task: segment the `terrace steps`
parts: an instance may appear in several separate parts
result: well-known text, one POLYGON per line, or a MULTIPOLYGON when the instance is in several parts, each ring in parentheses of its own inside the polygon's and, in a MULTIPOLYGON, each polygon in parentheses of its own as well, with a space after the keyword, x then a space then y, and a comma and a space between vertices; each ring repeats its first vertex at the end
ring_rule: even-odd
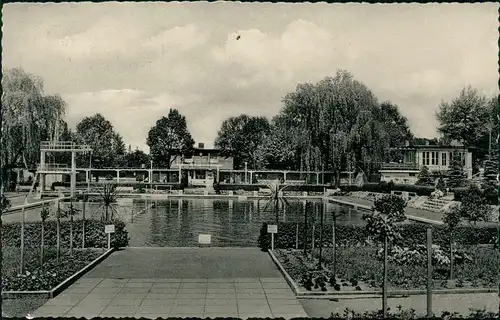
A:
POLYGON ((420 205, 420 209, 421 209, 434 212, 441 212, 444 208, 450 204, 450 200, 436 199, 427 199, 424 203, 420 205))

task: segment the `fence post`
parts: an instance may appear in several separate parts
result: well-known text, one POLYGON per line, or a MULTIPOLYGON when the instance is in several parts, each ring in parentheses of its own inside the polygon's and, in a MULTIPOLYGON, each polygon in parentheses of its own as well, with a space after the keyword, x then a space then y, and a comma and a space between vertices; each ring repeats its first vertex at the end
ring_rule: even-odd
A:
POLYGON ((428 227, 427 232, 427 315, 428 319, 433 317, 432 306, 432 251, 432 229, 428 227))

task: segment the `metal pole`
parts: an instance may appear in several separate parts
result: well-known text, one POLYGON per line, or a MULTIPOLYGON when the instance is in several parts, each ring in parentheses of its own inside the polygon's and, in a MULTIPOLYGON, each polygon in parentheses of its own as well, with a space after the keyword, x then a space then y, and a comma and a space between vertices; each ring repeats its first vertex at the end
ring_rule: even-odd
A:
POLYGON ((108 239, 107 237, 108 246, 108 250, 109 250, 111 246, 110 244, 111 240, 110 242, 111 235, 112 234, 108 233, 108 239))
POLYGON ((151 159, 150 164, 150 185, 151 185, 150 189, 152 189, 153 172, 153 162, 151 159))
POLYGON ((245 162, 245 184, 247 184, 247 162, 245 162))
POLYGON ((271 233, 271 246, 273 252, 274 250, 274 233, 271 233))
POLYGON ((86 207, 86 203, 85 198, 86 196, 84 194, 84 198, 85 199, 81 200, 82 206, 82 248, 85 248, 85 231, 86 207))
POLYGON ((387 256, 388 242, 388 238, 386 235, 384 238, 384 255, 383 276, 383 294, 382 301, 383 317, 387 319, 388 300, 387 302, 388 296, 387 288, 388 289, 387 281, 387 273, 388 265, 387 256))
POLYGON ((322 257, 323 251, 322 253, 323 241, 323 229, 324 219, 325 203, 323 200, 323 207, 321 211, 320 222, 320 231, 319 258, 318 268, 321 270, 322 262, 322 257))
POLYGON ((428 227, 427 232, 427 317, 429 318, 433 317, 432 308, 432 229, 428 227))
POLYGON ((20 274, 24 274, 24 240, 25 222, 25 210, 23 206, 22 211, 22 215, 21 234, 21 243, 20 250, 21 248, 20 257, 20 274))

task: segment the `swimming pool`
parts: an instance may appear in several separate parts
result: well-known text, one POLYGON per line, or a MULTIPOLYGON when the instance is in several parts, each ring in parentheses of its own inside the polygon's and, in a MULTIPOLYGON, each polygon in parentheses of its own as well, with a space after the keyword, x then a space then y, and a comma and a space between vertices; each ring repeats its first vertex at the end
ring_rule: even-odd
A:
MULTIPOLYGON (((185 247, 198 246, 198 234, 211 234, 211 246, 251 247, 256 246, 262 224, 266 222, 285 221, 303 223, 304 219, 304 206, 306 214, 311 218, 319 221, 323 206, 326 205, 324 220, 325 224, 332 224, 332 212, 339 212, 341 206, 331 203, 324 203, 318 200, 296 200, 288 199, 286 203, 276 204, 266 199, 242 201, 213 199, 174 199, 148 202, 137 200, 132 200, 133 210, 126 214, 122 215, 122 220, 126 221, 130 237, 130 246, 139 247, 158 247, 162 246, 177 247, 185 247)), ((362 213, 357 212, 352 209, 345 207, 346 214, 337 219, 338 224, 362 224, 362 213)), ((123 203, 120 208, 126 207, 123 203)))

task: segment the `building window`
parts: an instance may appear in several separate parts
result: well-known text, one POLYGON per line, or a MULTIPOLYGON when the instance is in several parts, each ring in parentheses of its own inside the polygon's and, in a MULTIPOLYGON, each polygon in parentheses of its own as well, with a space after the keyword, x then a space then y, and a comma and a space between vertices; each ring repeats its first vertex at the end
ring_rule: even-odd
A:
POLYGON ((438 153, 436 152, 431 152, 431 165, 438 165, 438 153))
POLYGON ((430 160, 429 158, 430 152, 423 152, 423 163, 421 164, 428 166, 429 164, 429 160, 430 160))
POLYGON ((441 156, 441 165, 443 166, 447 166, 447 153, 442 153, 441 156))

